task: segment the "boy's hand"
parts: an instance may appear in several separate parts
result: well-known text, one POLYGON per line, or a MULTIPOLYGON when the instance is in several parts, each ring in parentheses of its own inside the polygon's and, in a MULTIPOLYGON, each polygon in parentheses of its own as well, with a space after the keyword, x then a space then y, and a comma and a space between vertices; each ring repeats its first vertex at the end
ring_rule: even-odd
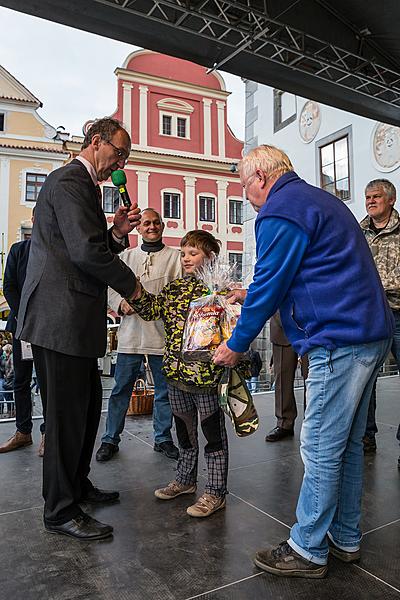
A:
POLYGON ((132 295, 127 298, 126 299, 127 303, 128 303, 132 302, 141 298, 142 292, 142 286, 140 282, 138 281, 137 280, 137 285, 132 295))
POLYGON ((131 315, 135 313, 135 311, 128 302, 124 299, 123 298, 120 304, 118 312, 123 315, 127 316, 131 315))
POLYGON ((218 365, 221 365, 229 367, 234 367, 239 361, 242 355, 242 354, 231 350, 227 347, 226 343, 222 343, 216 350, 213 357, 213 362, 218 365))

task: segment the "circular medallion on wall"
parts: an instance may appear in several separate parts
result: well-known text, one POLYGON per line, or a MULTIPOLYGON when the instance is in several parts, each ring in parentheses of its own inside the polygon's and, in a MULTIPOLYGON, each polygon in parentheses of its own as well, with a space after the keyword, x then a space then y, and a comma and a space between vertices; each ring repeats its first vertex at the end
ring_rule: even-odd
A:
POLYGON ((82 132, 85 137, 87 133, 91 126, 93 125, 94 121, 93 119, 92 119, 85 122, 82 128, 82 132))
POLYGON ((301 138, 305 143, 309 143, 314 140, 319 130, 321 123, 321 112, 319 104, 313 101, 307 101, 304 105, 300 113, 299 120, 299 131, 301 138))
POLYGON ((400 166, 400 128, 392 125, 377 122, 372 133, 372 155, 374 164, 377 169, 383 172, 393 171, 400 166))

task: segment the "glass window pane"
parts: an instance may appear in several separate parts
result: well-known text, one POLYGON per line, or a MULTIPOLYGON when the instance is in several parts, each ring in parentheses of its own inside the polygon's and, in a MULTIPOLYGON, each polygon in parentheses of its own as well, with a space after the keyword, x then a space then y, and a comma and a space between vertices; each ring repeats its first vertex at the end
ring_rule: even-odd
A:
POLYGON ((322 187, 324 187, 329 184, 333 182, 334 182, 334 167, 333 163, 328 165, 322 167, 322 187))
POLYGON ((339 180, 336 185, 337 191, 337 196, 343 200, 350 198, 349 181, 348 177, 343 179, 339 180))
POLYGON ((333 183, 331 183, 325 186, 322 186, 324 190, 334 195, 335 195, 336 190, 335 188, 335 184, 333 183))
POLYGON ((180 137, 186 137, 186 119, 182 118, 177 118, 177 135, 180 137))
POLYGON ((340 160, 336 162, 336 179, 342 179, 348 177, 348 162, 347 158, 340 160))
POLYGON ((162 121, 162 131, 164 135, 171 135, 171 125, 172 119, 170 116, 164 115, 163 114, 162 121))
POLYGON ((5 117, 4 113, 0 113, 0 131, 4 131, 4 127, 5 117))
POLYGON ((335 160, 337 161, 348 157, 348 152, 347 137, 345 137, 335 142, 335 160))
POLYGON ((321 165, 323 166, 328 164, 333 163, 334 159, 333 148, 333 144, 328 144, 330 145, 325 146, 320 149, 321 157, 321 165))

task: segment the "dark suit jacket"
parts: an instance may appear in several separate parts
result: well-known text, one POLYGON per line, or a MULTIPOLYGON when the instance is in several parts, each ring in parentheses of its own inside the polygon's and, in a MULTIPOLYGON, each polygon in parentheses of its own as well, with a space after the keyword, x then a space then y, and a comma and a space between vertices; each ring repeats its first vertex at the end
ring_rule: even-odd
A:
POLYGON ((87 357, 99 357, 104 355, 106 347, 106 330, 107 286, 111 287, 124 297, 131 295, 136 287, 136 279, 132 271, 115 255, 124 249, 122 245, 116 244, 107 228, 106 220, 97 196, 96 188, 87 170, 80 161, 74 161, 50 173, 43 186, 37 201, 27 272, 18 314, 17 337, 41 347, 74 356, 87 357))
POLYGON ((26 271, 30 247, 30 239, 15 243, 11 247, 7 259, 3 283, 3 289, 4 295, 10 308, 10 313, 7 321, 6 330, 15 334, 17 323, 17 318, 20 302, 21 294, 26 275, 26 271))

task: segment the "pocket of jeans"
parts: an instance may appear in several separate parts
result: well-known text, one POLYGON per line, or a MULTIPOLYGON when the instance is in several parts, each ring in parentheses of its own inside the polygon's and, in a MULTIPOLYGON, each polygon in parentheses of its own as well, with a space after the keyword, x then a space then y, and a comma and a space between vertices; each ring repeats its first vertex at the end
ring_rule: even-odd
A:
POLYGON ((377 350, 374 344, 360 344, 353 346, 353 356, 354 360, 355 360, 361 364, 366 367, 370 367, 376 364, 377 358, 377 350))

